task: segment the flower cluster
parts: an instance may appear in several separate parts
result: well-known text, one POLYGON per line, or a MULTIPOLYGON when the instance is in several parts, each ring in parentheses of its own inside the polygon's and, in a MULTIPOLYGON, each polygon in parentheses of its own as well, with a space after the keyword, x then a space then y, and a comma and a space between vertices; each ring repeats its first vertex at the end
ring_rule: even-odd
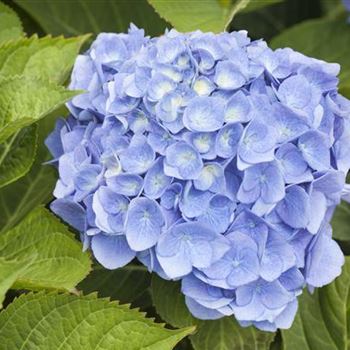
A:
POLYGON ((87 90, 67 104, 71 114, 67 120, 60 120, 46 142, 57 164, 60 176, 55 189, 52 210, 65 221, 80 231, 85 247, 90 247, 97 260, 108 269, 122 267, 135 258, 165 279, 181 280, 187 306, 193 315, 201 319, 213 319, 233 315, 244 326, 252 324, 264 331, 290 327, 297 309, 297 297, 305 286, 312 289, 329 283, 340 274, 344 259, 341 250, 331 236, 330 217, 344 192, 345 176, 350 166, 350 102, 337 93, 339 66, 307 57, 290 49, 271 50, 264 41, 251 41, 244 31, 218 34, 196 32, 184 34, 171 30, 158 38, 145 37, 143 31, 131 26, 128 34, 100 34, 87 52, 76 59, 70 88, 87 90))

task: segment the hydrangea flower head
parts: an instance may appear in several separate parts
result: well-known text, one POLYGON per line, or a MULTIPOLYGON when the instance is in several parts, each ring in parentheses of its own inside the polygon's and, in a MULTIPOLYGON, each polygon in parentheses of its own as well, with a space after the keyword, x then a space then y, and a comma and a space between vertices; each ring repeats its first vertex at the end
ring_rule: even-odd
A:
POLYGON ((217 34, 197 32, 183 34, 171 29, 159 38, 148 38, 142 30, 132 26, 127 34, 100 34, 87 52, 77 58, 70 85, 71 89, 83 89, 87 92, 74 98, 67 104, 71 114, 67 120, 60 120, 46 142, 58 167, 59 175, 51 209, 80 232, 85 248, 90 248, 98 261, 108 269, 122 267, 135 258, 165 279, 181 280, 187 306, 193 315, 201 319, 214 319, 233 315, 244 326, 252 324, 261 329, 270 331, 291 326, 297 309, 297 299, 306 285, 312 289, 329 283, 340 274, 344 256, 333 238, 329 222, 335 207, 346 193, 345 178, 350 166, 350 102, 337 93, 339 66, 307 57, 290 49, 271 50, 264 41, 251 41, 245 31, 217 34))

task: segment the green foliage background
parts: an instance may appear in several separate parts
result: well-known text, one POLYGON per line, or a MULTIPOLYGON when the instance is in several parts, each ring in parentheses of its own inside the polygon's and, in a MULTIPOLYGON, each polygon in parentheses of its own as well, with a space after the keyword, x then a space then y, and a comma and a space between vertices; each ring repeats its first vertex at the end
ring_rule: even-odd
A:
MULTIPOLYGON (((344 350, 349 348, 349 322, 350 258, 346 258, 342 274, 336 281, 311 295, 305 292, 299 299, 300 308, 291 330, 274 333, 261 332, 253 328, 241 328, 232 317, 214 321, 201 321, 192 317, 186 308, 178 283, 165 281, 148 273, 144 267, 135 263, 112 272, 100 267, 87 252, 83 252, 78 233, 67 227, 47 210, 56 176, 54 168, 42 164, 50 158, 43 141, 52 128, 57 117, 66 115, 64 103, 80 91, 67 91, 65 87, 76 56, 99 33, 105 31, 121 32, 127 30, 130 21, 145 29, 148 35, 158 36, 167 28, 174 27, 181 31, 201 30, 216 32, 247 29, 253 39, 265 38, 274 47, 291 47, 312 56, 341 64, 340 87, 342 93, 350 98, 350 25, 346 21, 347 16, 340 0, 63 0, 7 0, 0 3, 0 305, 4 306, 0 314, 0 348, 9 350, 26 349, 41 349, 45 350, 66 349, 167 350, 175 347, 179 350, 280 350, 344 350)), ((340 243, 345 254, 350 254, 350 205, 343 202, 336 211, 333 221, 334 236, 340 243)))

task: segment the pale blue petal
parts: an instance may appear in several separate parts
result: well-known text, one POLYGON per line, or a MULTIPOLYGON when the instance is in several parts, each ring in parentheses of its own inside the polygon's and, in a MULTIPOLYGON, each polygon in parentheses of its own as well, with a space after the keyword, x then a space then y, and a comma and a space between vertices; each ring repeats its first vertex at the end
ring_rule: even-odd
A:
POLYGON ((138 175, 124 174, 119 174, 119 175, 111 177, 109 177, 106 181, 109 188, 115 192, 122 195, 129 196, 137 196, 141 192, 143 185, 143 181, 142 177, 138 175))
POLYGON ((160 156, 153 165, 148 171, 145 176, 144 191, 146 196, 152 199, 156 199, 160 197, 165 191, 172 181, 171 177, 165 175, 163 166, 164 158, 160 156))
POLYGON ((246 82, 246 78, 237 66, 237 65, 229 61, 223 61, 217 63, 215 73, 214 80, 220 89, 228 90, 232 90, 237 89, 243 86, 246 82))
POLYGON ((200 173, 197 179, 196 178, 193 182, 195 188, 202 191, 206 191, 208 190, 215 193, 221 193, 225 191, 226 185, 223 167, 218 163, 206 163, 200 173))
POLYGON ((86 212, 84 208, 79 204, 68 198, 61 198, 53 201, 50 205, 50 209, 58 216, 67 223, 73 227, 77 230, 84 233, 87 227, 86 218, 86 212))
POLYGON ((306 228, 309 222, 311 213, 310 200, 308 195, 305 190, 301 187, 297 185, 293 185, 286 189, 286 195, 284 199, 277 205, 276 210, 281 219, 287 224, 295 228, 306 228))
POLYGON ((206 97, 197 97, 191 100, 184 112, 183 121, 186 128, 192 131, 205 132, 215 131, 221 128, 223 124, 224 120, 224 102, 222 99, 215 97, 206 97))
POLYGON ((330 147, 326 136, 320 132, 316 131, 309 131, 301 136, 298 142, 298 146, 302 153, 304 158, 311 168, 320 171, 326 170, 330 168, 330 147))
POLYGON ((128 209, 125 227, 126 238, 131 248, 136 251, 141 251, 150 248, 156 244, 165 225, 165 219, 158 204, 153 200, 145 198, 136 198, 131 201, 128 209))
POLYGON ((166 151, 166 156, 165 160, 164 169, 166 175, 172 177, 176 177, 180 179, 196 179, 199 175, 202 169, 203 165, 201 158, 199 154, 192 146, 185 142, 180 141, 168 147, 166 151))
POLYGON ((147 171, 153 163, 155 157, 155 153, 151 147, 147 142, 146 138, 140 135, 136 135, 132 140, 128 148, 121 153, 120 158, 121 164, 124 170, 129 173, 134 174, 141 174, 147 171))
POLYGON ((215 146, 216 152, 219 157, 226 158, 234 157, 237 151, 238 145, 243 129, 241 124, 236 123, 234 124, 229 124, 220 129, 217 135, 216 140, 215 146))
POLYGON ((132 250, 130 248, 126 240, 124 235, 110 236, 99 234, 100 235, 93 236, 91 240, 91 247, 95 257, 99 263, 108 269, 114 269, 122 267, 129 263, 135 257, 136 253, 132 250))

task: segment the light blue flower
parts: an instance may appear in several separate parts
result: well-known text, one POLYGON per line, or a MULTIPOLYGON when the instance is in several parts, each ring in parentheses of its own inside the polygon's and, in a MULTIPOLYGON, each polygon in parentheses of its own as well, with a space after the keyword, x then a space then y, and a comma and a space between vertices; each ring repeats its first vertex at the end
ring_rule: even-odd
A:
POLYGON ((275 204, 284 198, 285 194, 285 187, 282 174, 276 162, 268 162, 255 165, 247 169, 244 173, 244 177, 238 192, 237 197, 242 203, 253 203, 259 200, 267 204, 275 204))
POLYGON ((259 279, 260 269, 260 264, 258 254, 258 248, 256 243, 248 236, 239 232, 233 232, 226 236, 230 242, 230 249, 221 259, 214 263, 208 268, 200 269, 209 280, 211 284, 220 287, 227 289, 233 289, 259 279))
POLYGON ((224 315, 231 316, 233 312, 229 305, 234 301, 234 291, 230 291, 208 285, 197 278, 193 275, 188 275, 182 279, 182 286, 181 290, 186 297, 186 304, 193 315, 198 318, 203 319, 215 319, 223 317, 224 315))
POLYGON ((180 279, 187 307, 194 316, 201 319, 216 319, 226 316, 235 317, 242 326, 254 326, 265 331, 290 328, 297 310, 297 299, 306 285, 311 290, 329 283, 340 274, 344 260, 341 250, 331 236, 330 222, 335 208, 341 200, 350 198, 349 185, 344 184, 350 165, 350 101, 338 93, 340 66, 308 57, 289 48, 273 50, 262 40, 252 41, 245 31, 215 34, 202 32, 180 33, 173 29, 156 38, 146 37, 144 31, 131 25, 127 34, 101 33, 86 52, 78 56, 72 73, 70 89, 87 91, 66 103, 71 115, 65 120, 59 119, 46 143, 53 156, 52 164, 58 167, 59 178, 54 191, 53 212, 80 232, 84 250, 90 248, 98 262, 110 270, 123 266, 135 258, 164 279, 180 279))
POLYGON ((268 282, 261 279, 239 287, 236 290, 236 297, 235 302, 232 306, 236 318, 240 321, 247 321, 254 320, 258 322, 261 321, 267 321, 272 322, 295 297, 293 293, 286 290, 278 280, 272 282, 268 282))
POLYGON ((169 278, 176 278, 184 276, 190 273, 194 267, 201 268, 209 267, 214 262, 221 258, 229 248, 227 239, 213 230, 202 224, 193 222, 189 222, 176 225, 162 235, 159 240, 156 249, 157 256, 160 264, 169 278))

